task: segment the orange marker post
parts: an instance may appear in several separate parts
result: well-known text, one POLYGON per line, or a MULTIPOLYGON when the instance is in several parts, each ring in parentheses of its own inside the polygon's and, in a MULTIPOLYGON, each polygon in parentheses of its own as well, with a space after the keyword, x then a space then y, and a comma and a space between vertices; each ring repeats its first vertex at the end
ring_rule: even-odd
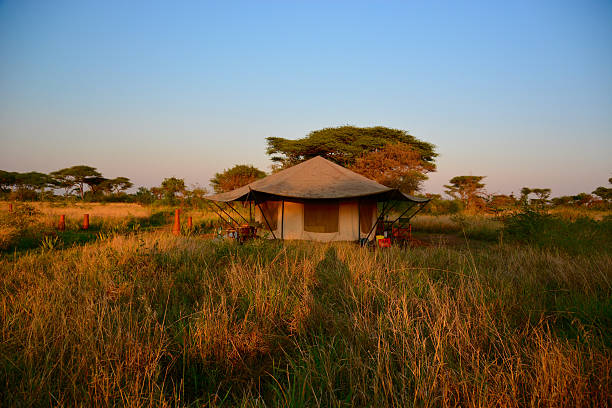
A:
POLYGON ((11 203, 8 204, 8 209, 9 213, 12 213, 13 211, 13 204, 11 203))
POLYGON ((65 215, 60 215, 60 219, 59 221, 58 228, 60 231, 64 231, 65 229, 65 215))
POLYGON ((189 215, 187 224, 189 229, 193 228, 192 216, 190 216, 189 215))
POLYGON ((172 233, 175 235, 180 235, 180 209, 176 209, 175 212, 174 224, 172 229, 172 233))
POLYGON ((84 230, 88 230, 89 226, 89 214, 84 214, 82 229, 84 230))

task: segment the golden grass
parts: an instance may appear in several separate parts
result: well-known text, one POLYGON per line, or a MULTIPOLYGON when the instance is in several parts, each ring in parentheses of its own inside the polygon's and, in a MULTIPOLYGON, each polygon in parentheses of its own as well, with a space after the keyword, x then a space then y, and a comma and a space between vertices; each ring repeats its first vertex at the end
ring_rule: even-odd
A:
POLYGON ((374 251, 349 244, 281 243, 258 241, 242 246, 190 237, 175 237, 161 231, 116 236, 80 247, 40 252, 0 259, 0 395, 2 405, 69 405, 182 406, 186 405, 295 406, 605 406, 611 403, 610 301, 612 292, 612 259, 607 253, 576 257, 519 246, 492 245, 472 251, 444 248, 374 251))
MULTIPOLYGON (((151 208, 143 206, 139 204, 127 203, 72 203, 68 204, 47 202, 30 202, 25 204, 33 207, 45 216, 57 216, 64 214, 69 219, 82 219, 83 215, 88 213, 92 219, 96 217, 105 218, 143 217, 151 216, 151 208)), ((8 202, 0 202, 0 208, 4 211, 8 206, 8 202)), ((14 208, 17 209, 23 203, 13 203, 14 208)))

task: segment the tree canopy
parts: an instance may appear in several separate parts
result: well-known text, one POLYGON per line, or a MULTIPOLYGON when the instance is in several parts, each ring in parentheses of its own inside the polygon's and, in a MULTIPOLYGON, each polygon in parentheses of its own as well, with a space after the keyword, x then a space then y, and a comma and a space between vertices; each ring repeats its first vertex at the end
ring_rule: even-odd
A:
POLYGON ((176 198, 177 194, 184 194, 186 190, 186 186, 184 180, 174 177, 169 177, 171 178, 166 178, 162 181, 161 185, 161 189, 165 198, 172 200, 176 198))
POLYGON ((321 156, 387 186, 411 193, 420 189, 422 181, 426 179, 425 173, 436 170, 435 161, 437 155, 434 145, 416 138, 404 130, 381 127, 368 127, 340 126, 312 131, 304 138, 293 140, 276 137, 267 137, 267 154, 282 168, 286 168, 317 156, 321 156))
POLYGON ((524 205, 533 204, 537 204, 542 206, 548 203, 551 193, 551 188, 535 188, 523 187, 521 190, 521 201, 524 205), (530 194, 535 194, 537 198, 530 200, 529 197, 530 194))
POLYGON ((467 208, 472 208, 476 206, 477 202, 482 200, 482 194, 484 194, 484 183, 480 182, 487 176, 456 176, 449 181, 449 185, 443 186, 448 190, 444 191, 451 197, 462 200, 465 204, 467 208))
POLYGON ((210 181, 216 193, 226 192, 241 187, 266 176, 266 173, 251 165, 235 165, 235 166, 220 173, 216 173, 214 177, 210 181))
MULTIPOLYGON (((601 198, 601 199, 606 202, 612 200, 612 188, 609 188, 601 186, 595 189, 592 193, 593 194, 601 198)), ((609 183, 612 184, 612 178, 610 178, 611 179, 608 179, 609 183)))
POLYGON ((420 140, 411 135, 407 131, 378 126, 374 127, 366 127, 343 126, 334 128, 328 128, 312 131, 304 138, 293 140, 277 137, 267 137, 267 154, 271 156, 271 160, 278 163, 284 168, 288 167, 317 156, 321 156, 329 160, 346 167, 353 165, 357 159, 367 153, 377 151, 390 143, 403 143, 418 152, 422 161, 433 165, 436 155, 434 145, 420 140))
POLYGON ((102 175, 93 167, 82 165, 78 165, 56 171, 51 173, 51 175, 57 182, 58 186, 64 187, 67 192, 74 187, 79 193, 81 199, 83 199, 85 190, 85 185, 88 178, 95 177, 101 177, 102 175))
POLYGON ((377 150, 366 153, 357 159, 350 169, 360 174, 388 187, 396 188, 406 193, 411 194, 419 190, 423 181, 427 179, 425 173, 435 170, 435 165, 422 160, 419 152, 406 144, 398 143, 390 143, 377 150))

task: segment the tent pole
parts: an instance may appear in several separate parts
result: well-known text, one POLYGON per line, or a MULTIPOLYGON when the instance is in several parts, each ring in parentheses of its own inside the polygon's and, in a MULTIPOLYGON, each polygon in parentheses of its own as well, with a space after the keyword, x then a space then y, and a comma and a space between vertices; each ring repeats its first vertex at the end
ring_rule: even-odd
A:
POLYGON ((390 201, 388 201, 383 204, 383 208, 381 213, 382 214, 378 216, 375 223, 374 224, 371 228, 366 238, 366 243, 369 239, 369 237, 374 229, 377 225, 380 219, 384 214, 387 204, 390 201))
POLYGON ((358 202, 358 215, 357 219, 358 223, 358 242, 361 246, 361 238, 360 221, 360 207, 361 201, 359 197, 358 202))
MULTIPOLYGON (((411 219, 412 218, 419 212, 423 209, 428 202, 423 202, 425 203, 421 203, 419 207, 415 212, 411 214, 409 218, 411 219)), ((413 208, 413 206, 408 209, 399 217, 394 221, 392 222, 394 223, 398 221, 407 211, 413 208)))
POLYGON ((226 202, 226 206, 227 205, 235 212, 247 223, 248 223, 248 220, 241 214, 230 204, 228 203, 230 202, 226 202))
MULTIPOLYGON (((385 215, 386 203, 385 204, 383 207, 383 210, 380 216, 377 218, 376 223, 375 223, 370 231, 367 236, 366 241, 370 238, 369 237, 374 229, 378 224, 381 221, 379 220, 383 220, 385 215)), ((390 205, 388 209, 389 211, 392 207, 393 209, 393 205, 390 205)), ((390 202, 389 200, 388 202, 390 202)))
POLYGON ((225 223, 231 227, 233 227, 233 225, 228 221, 224 219, 222 215, 213 208, 211 207, 210 209, 225 223))
POLYGON ((253 222, 252 209, 252 200, 249 200, 249 214, 250 224, 254 223, 253 222))
POLYGON ((284 240, 284 215, 285 201, 283 200, 282 199, 281 217, 281 240, 284 240))
POLYGON ((414 203, 413 205, 409 207, 398 217, 393 221, 392 220, 392 225, 396 223, 400 218, 402 218, 405 214, 406 213, 414 207, 414 203))
POLYGON ((232 216, 225 211, 218 205, 214 202, 213 203, 214 205, 227 216, 238 226, 239 224, 232 216))
POLYGON ((253 192, 249 186, 250 194, 253 194, 253 196, 256 206, 259 207, 261 213, 268 227, 274 238, 275 240, 276 238, 276 237, 268 221, 264 211, 263 211, 261 207, 257 201, 255 194, 253 192))

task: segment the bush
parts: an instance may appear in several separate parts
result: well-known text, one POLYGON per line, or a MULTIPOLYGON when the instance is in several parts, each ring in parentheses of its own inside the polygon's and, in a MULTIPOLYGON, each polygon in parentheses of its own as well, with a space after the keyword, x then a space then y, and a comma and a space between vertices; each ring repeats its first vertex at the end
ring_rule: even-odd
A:
POLYGON ((447 200, 435 197, 423 208, 423 214, 435 215, 456 214, 464 210, 464 206, 463 201, 454 199, 452 200, 447 200))
POLYGON ((504 231, 507 237, 516 241, 544 248, 554 248, 564 250, 573 253, 582 253, 598 251, 609 251, 612 246, 612 217, 608 216, 601 221, 597 221, 589 217, 582 216, 572 220, 566 219, 543 212, 526 209, 522 212, 504 218, 504 231))

